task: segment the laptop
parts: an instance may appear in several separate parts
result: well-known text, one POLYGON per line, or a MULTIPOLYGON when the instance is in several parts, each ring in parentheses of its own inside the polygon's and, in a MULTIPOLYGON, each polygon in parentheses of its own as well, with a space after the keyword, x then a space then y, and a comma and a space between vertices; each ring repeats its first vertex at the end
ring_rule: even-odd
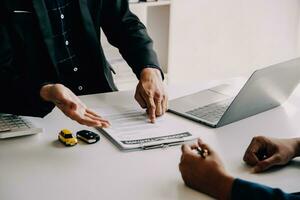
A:
POLYGON ((170 101, 169 111, 184 117, 204 124, 213 127, 220 127, 277 107, 287 100, 297 86, 300 80, 300 57, 288 61, 277 64, 255 71, 235 96, 232 92, 228 92, 232 86, 228 85, 222 85, 179 98, 170 101))

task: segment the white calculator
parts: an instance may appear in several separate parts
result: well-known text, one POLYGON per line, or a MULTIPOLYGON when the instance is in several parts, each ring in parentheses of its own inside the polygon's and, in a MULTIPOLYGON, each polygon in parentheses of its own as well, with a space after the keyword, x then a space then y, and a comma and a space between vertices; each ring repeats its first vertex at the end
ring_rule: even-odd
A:
POLYGON ((1 114, 0 112, 0 139, 8 138, 13 137, 21 136, 26 135, 36 134, 42 132, 44 131, 42 130, 44 129, 35 127, 30 121, 20 116, 8 114, 1 114))

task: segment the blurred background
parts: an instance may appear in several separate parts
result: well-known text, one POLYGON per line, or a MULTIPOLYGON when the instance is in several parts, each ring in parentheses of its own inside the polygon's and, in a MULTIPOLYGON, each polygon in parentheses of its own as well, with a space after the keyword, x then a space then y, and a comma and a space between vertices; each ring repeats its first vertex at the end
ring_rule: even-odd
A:
MULTIPOLYGON (((146 26, 149 34, 154 41, 154 46, 165 74, 167 84, 181 84, 202 82, 208 80, 216 80, 242 76, 248 76, 256 69, 287 60, 298 56, 300 51, 300 0, 178 0, 158 0, 158 1, 130 3, 130 8, 146 26)), ((106 56, 116 71, 115 82, 120 90, 134 89, 137 83, 137 79, 120 55, 117 50, 109 45, 105 37, 102 37, 102 43, 106 56)))

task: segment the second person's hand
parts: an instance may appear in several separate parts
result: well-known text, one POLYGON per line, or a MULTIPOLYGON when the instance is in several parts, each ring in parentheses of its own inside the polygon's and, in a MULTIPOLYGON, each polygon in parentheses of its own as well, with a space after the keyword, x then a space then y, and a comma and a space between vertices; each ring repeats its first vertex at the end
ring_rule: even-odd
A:
POLYGON ((244 155, 243 160, 249 165, 253 166, 253 172, 256 173, 264 171, 275 165, 284 165, 288 163, 292 159, 297 156, 299 152, 298 148, 299 148, 298 144, 297 139, 293 138, 289 139, 283 139, 271 138, 262 136, 258 136, 253 138, 244 155))
POLYGON ((65 115, 83 125, 91 126, 96 127, 102 127, 106 128, 110 125, 108 121, 102 118, 91 110, 87 108, 87 106, 68 88, 61 84, 47 84, 41 88, 40 93, 41 97, 46 101, 49 101, 54 103, 65 115))

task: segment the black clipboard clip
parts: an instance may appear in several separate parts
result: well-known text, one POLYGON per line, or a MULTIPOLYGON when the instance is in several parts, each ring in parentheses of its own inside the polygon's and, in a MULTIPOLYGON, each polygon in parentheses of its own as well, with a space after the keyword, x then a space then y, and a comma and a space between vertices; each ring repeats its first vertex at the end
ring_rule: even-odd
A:
POLYGON ((179 140, 170 141, 166 142, 157 144, 144 144, 146 143, 141 144, 141 149, 146 150, 154 149, 159 148, 167 148, 171 146, 179 145, 185 142, 184 138, 179 140))

